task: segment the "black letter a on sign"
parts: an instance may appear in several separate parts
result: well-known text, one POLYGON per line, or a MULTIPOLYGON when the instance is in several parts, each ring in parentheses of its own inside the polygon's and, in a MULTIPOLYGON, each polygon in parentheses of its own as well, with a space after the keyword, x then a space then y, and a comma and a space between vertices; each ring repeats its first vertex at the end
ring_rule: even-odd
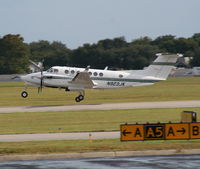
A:
POLYGON ((170 127, 167 135, 168 137, 171 133, 174 137, 175 135, 173 131, 173 129, 174 128, 170 127))
POLYGON ((138 134, 141 138, 142 136, 140 132, 139 128, 137 128, 135 134, 135 138, 138 134))

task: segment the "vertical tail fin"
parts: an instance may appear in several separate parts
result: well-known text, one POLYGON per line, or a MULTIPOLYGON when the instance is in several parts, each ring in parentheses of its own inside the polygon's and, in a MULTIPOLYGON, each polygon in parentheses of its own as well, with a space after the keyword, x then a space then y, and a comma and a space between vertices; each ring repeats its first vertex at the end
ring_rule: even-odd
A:
POLYGON ((151 65, 146 68, 146 69, 141 71, 142 74, 147 76, 151 76, 165 80, 166 78, 167 80, 167 78, 175 64, 178 58, 182 56, 181 54, 156 54, 156 56, 158 56, 151 65))

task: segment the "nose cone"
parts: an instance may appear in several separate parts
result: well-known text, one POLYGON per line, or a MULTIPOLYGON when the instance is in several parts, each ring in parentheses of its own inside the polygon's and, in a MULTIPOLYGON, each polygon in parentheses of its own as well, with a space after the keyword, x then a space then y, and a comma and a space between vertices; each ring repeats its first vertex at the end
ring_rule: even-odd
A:
POLYGON ((22 81, 26 81, 28 79, 27 76, 28 75, 24 75, 20 76, 20 78, 22 81))
POLYGON ((20 76, 20 79, 28 84, 32 85, 36 85, 40 84, 40 78, 41 80, 40 76, 41 77, 40 73, 33 73, 29 74, 20 76))
POLYGON ((28 82, 26 81, 31 81, 31 74, 26 74, 28 75, 24 75, 20 76, 20 79, 23 81, 28 82))

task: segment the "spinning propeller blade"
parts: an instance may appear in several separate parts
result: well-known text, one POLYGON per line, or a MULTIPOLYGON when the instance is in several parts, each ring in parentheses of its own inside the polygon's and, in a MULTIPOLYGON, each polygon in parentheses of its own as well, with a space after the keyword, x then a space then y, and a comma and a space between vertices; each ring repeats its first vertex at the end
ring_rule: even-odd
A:
POLYGON ((38 88, 38 93, 42 92, 43 84, 43 68, 44 70, 43 64, 44 60, 41 60, 43 61, 38 63, 38 64, 30 60, 29 60, 31 63, 32 64, 37 68, 39 69, 41 73, 40 82, 40 86, 38 88))

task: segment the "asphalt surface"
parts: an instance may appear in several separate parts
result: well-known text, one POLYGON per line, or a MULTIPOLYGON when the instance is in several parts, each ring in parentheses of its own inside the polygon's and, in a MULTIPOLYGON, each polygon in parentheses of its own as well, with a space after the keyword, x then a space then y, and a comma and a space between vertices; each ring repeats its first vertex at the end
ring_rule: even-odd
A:
POLYGON ((54 140, 78 140, 82 139, 87 140, 87 139, 91 141, 91 140, 96 139, 103 139, 120 138, 120 132, 118 131, 115 131, 111 132, 85 132, 67 133, 52 133, 34 134, 20 134, 4 135, 0 135, 0 142, 15 142, 32 141, 37 141, 54 140))
POLYGON ((200 107, 200 100, 195 100, 191 101, 172 101, 152 102, 139 102, 119 103, 100 104, 94 105, 69 105, 53 105, 31 106, 27 106, 7 107, 0 107, 0 113, 4 113, 23 112, 38 112, 57 111, 66 111, 93 110, 103 110, 122 109, 139 109, 158 108, 169 108, 188 107, 200 107))
MULTIPOLYGON (((56 111, 65 111, 86 110, 100 110, 121 109, 138 109, 159 108, 167 108, 188 107, 200 107, 200 100, 195 100, 197 101, 175 101, 153 102, 142 102, 134 103, 136 102, 130 103, 112 103, 108 104, 90 105, 78 105, 56 106, 42 106, 12 107, 0 107, 0 113, 26 112, 35 112, 56 111)), ((67 140, 88 139, 104 139, 119 138, 121 134, 117 131, 115 132, 93 132, 71 133, 56 133, 34 134, 27 134, 5 135, 0 135, 0 142, 9 142, 24 141, 45 140, 67 140)))
MULTIPOLYGON (((135 156, 135 152, 133 152, 131 156, 127 157, 119 157, 117 152, 110 152, 102 154, 106 157, 101 156, 99 158, 92 156, 91 158, 92 153, 87 153, 88 156, 86 158, 80 154, 79 157, 74 156, 78 159, 72 159, 73 155, 66 159, 65 158, 69 155, 63 154, 53 154, 53 160, 52 158, 52 154, 36 155, 26 155, 24 158, 24 155, 13 155, 8 158, 4 158, 6 162, 0 162, 0 168, 5 169, 63 169, 200 169, 199 165, 200 155, 180 155, 174 154, 171 156, 167 156, 157 155, 156 157, 157 152, 156 152, 150 156, 142 157, 135 156), (23 158, 28 161, 19 161, 23 158), (36 162, 31 160, 36 159, 36 162), (14 160, 11 163, 10 160, 14 160), (43 160, 38 160, 39 158, 43 160), (50 159, 46 161, 45 159, 50 159)), ((95 155, 100 154, 97 152, 95 152, 95 155)))

